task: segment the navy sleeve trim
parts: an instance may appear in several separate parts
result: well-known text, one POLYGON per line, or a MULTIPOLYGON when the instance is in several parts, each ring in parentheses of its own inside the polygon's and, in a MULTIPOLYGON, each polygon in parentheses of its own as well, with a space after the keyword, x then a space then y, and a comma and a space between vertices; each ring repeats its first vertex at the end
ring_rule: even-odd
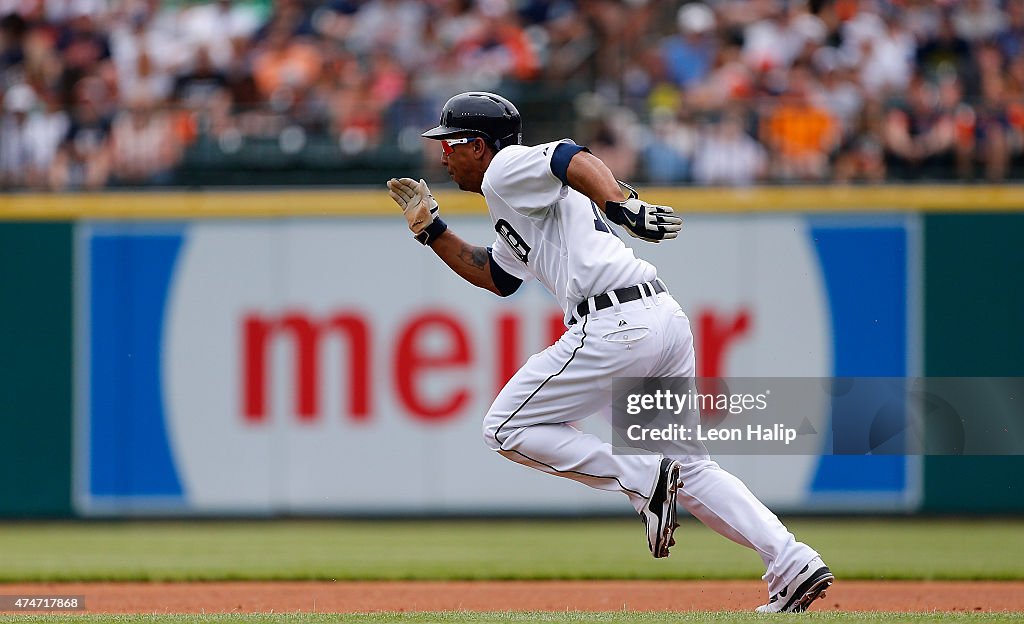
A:
POLYGON ((516 292, 522 283, 521 279, 515 277, 504 270, 494 261, 492 247, 487 247, 490 271, 493 281, 501 296, 506 297, 516 292))
POLYGON ((591 152, 588 148, 571 143, 563 142, 558 144, 555 148, 550 161, 551 172, 565 185, 569 185, 567 178, 567 169, 572 158, 581 151, 591 152))

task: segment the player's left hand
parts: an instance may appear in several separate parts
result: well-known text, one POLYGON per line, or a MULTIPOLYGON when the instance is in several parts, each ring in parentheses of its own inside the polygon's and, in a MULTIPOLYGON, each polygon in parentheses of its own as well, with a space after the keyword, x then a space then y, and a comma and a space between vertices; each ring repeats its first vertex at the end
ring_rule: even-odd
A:
POLYGON ((683 223, 682 219, 674 214, 673 207, 649 204, 639 199, 636 191, 631 187, 620 182, 630 192, 630 196, 622 201, 606 201, 605 213, 612 222, 623 226, 631 236, 650 242, 659 243, 663 240, 669 240, 677 237, 683 223))
POLYGON ((418 181, 408 178, 392 179, 387 184, 391 198, 402 208, 409 228, 415 238, 425 244, 424 239, 430 239, 426 229, 439 217, 439 207, 432 195, 429 188, 423 178, 418 181))

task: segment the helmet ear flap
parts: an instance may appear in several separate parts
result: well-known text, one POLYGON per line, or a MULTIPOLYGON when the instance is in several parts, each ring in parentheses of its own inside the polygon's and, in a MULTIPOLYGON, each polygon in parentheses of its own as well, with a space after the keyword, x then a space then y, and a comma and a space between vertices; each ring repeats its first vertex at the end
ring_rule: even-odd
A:
POLYGON ((496 140, 493 142, 496 150, 499 150, 510 145, 522 145, 522 133, 518 132, 496 140))

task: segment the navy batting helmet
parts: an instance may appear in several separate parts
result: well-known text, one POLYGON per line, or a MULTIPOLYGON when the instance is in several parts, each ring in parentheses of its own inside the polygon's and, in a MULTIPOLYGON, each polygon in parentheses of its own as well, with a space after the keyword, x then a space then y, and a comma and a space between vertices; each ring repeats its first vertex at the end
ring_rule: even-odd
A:
POLYGON ((501 96, 486 92, 465 92, 457 95, 448 100, 442 109, 438 126, 423 133, 423 137, 438 139, 449 138, 458 134, 468 133, 483 137, 498 150, 508 145, 522 143, 521 116, 513 104, 501 96))

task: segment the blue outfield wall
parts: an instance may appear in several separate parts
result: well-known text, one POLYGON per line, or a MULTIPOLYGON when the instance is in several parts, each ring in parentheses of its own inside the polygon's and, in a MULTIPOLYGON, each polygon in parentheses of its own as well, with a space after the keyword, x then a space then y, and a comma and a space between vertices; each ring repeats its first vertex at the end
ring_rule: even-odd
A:
MULTIPOLYGON (((819 226, 812 229, 815 245, 821 261, 828 289, 835 345, 833 371, 834 377, 901 377, 911 374, 907 369, 908 332, 914 330, 908 317, 908 305, 892 305, 908 298, 908 233, 906 227, 852 227, 844 228, 819 226)), ((899 496, 907 489, 907 459, 901 456, 868 456, 824 455, 813 486, 819 492, 868 491, 899 496)), ((854 439, 854 433, 836 428, 837 439, 854 439)), ((836 416, 835 422, 856 422, 863 419, 836 416)))
POLYGON ((89 370, 90 405, 89 452, 92 457, 105 457, 111 461, 90 462, 90 491, 99 496, 116 496, 132 492, 143 492, 153 496, 178 495, 181 489, 164 428, 163 406, 164 400, 159 364, 168 287, 182 239, 178 234, 141 237, 117 235, 97 235, 89 241, 90 324, 91 328, 89 370))

